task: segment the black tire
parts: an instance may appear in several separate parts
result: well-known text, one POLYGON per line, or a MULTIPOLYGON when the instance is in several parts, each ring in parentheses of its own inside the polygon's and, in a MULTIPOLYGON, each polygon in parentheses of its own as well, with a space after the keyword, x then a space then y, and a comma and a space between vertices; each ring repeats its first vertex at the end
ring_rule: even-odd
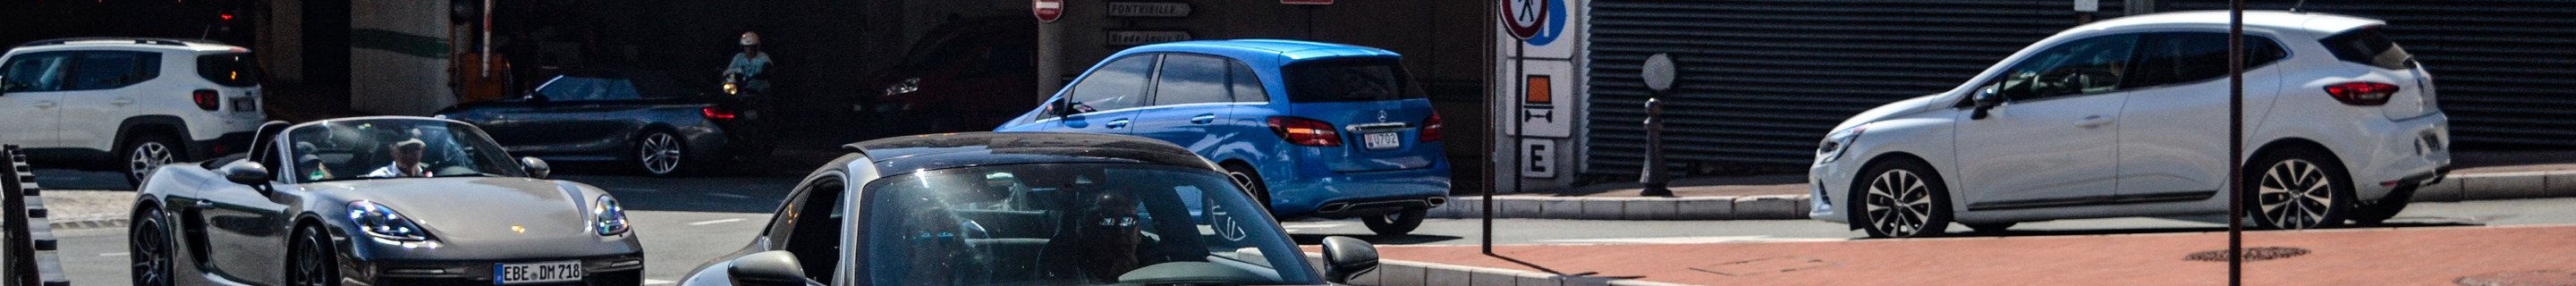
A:
POLYGON ((1222 166, 1227 172, 1230 179, 1235 180, 1238 186, 1248 191, 1257 204, 1261 207, 1263 211, 1275 214, 1271 206, 1271 194, 1266 188, 1266 184, 1258 173, 1256 169, 1245 164, 1230 162, 1222 166))
POLYGON ((2332 227, 2338 225, 2351 214, 2356 203, 2350 179, 2343 166, 2334 157, 2304 148, 2293 148, 2270 153, 2245 166, 2244 177, 2252 180, 2244 182, 2243 191, 2251 197, 2246 200, 2248 213, 2261 228, 2290 230, 2332 227))
POLYGON ((1377 235, 1386 236, 1405 235, 1417 229, 1422 223, 1424 218, 1427 214, 1427 208, 1409 208, 1395 213, 1379 216, 1360 217, 1365 226, 1377 235))
POLYGON ((2001 223, 1990 223, 1964 224, 1977 234, 1984 235, 1999 235, 2005 233, 2007 229, 2017 224, 2017 222, 2005 222, 2001 223))
POLYGON ((1854 213, 1849 223, 1856 228, 1862 229, 1872 238, 1903 238, 1936 236, 1944 234, 1953 219, 1945 183, 1934 170, 1925 164, 1911 159, 1894 159, 1878 162, 1867 168, 1856 178, 1846 198, 1852 203, 1854 213))
POLYGON ((175 250, 170 230, 167 226, 170 221, 167 216, 156 209, 147 209, 135 214, 129 229, 129 249, 131 285, 146 286, 166 286, 173 285, 175 270, 174 256, 175 250))
POLYGON ((156 133, 147 133, 137 135, 118 147, 119 165, 130 185, 139 186, 142 181, 149 178, 151 172, 163 165, 187 160, 185 147, 175 139, 168 135, 156 133))
POLYGON ((659 177, 669 177, 683 175, 692 170, 691 157, 699 154, 689 154, 684 137, 668 131, 657 130, 644 133, 636 138, 630 162, 638 164, 634 165, 648 175, 659 177))
POLYGON ((330 246, 330 240, 321 228, 310 226, 299 228, 292 242, 287 263, 287 277, 286 285, 301 286, 334 286, 339 285, 341 275, 336 263, 337 253, 330 246))

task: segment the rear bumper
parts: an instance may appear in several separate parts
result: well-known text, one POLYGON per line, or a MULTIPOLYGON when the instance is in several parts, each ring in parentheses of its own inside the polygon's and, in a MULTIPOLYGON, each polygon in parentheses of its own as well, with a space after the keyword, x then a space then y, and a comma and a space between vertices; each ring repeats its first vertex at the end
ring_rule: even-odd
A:
POLYGON ((201 140, 190 142, 187 146, 189 156, 181 161, 191 161, 217 157, 237 153, 246 152, 254 136, 254 132, 233 132, 223 134, 211 140, 201 140))
POLYGON ((1451 188, 1450 166, 1444 161, 1427 168, 1379 172, 1309 174, 1291 182, 1265 182, 1272 195, 1272 208, 1277 216, 1284 219, 1307 217, 1342 218, 1386 214, 1410 208, 1430 208, 1445 204, 1451 188))

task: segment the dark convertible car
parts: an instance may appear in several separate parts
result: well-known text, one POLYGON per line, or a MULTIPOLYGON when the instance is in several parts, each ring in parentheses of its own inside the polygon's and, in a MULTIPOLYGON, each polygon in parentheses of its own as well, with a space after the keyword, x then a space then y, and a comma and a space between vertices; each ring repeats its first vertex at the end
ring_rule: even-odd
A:
POLYGON ((439 117, 467 122, 484 128, 511 153, 541 158, 556 162, 610 162, 633 167, 655 176, 677 175, 733 160, 736 156, 755 157, 768 154, 775 140, 762 118, 763 100, 757 96, 719 95, 720 85, 714 82, 687 81, 650 71, 613 70, 572 73, 554 78, 521 98, 463 104, 437 113, 439 117))
POLYGON ((616 199, 594 186, 545 178, 546 164, 533 158, 512 159, 474 127, 460 122, 419 117, 358 117, 291 125, 276 121, 258 128, 250 153, 200 163, 164 165, 140 187, 129 231, 132 285, 489 285, 542 283, 576 283, 590 285, 639 285, 644 252, 616 199))
POLYGON ((1270 216, 1218 166, 1178 146, 1152 139, 1119 135, 1068 133, 949 133, 899 137, 849 144, 851 152, 811 173, 793 191, 768 226, 744 249, 692 272, 680 285, 1318 285, 1374 270, 1377 251, 1366 242, 1346 237, 1327 237, 1321 247, 1330 266, 1317 271, 1270 216))

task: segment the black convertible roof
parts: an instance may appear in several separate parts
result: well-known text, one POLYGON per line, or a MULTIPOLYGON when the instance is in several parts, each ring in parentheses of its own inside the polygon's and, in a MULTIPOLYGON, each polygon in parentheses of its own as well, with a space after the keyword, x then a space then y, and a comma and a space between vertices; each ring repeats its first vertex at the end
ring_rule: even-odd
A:
POLYGON ((938 169, 970 166, 1037 163, 1117 162, 1158 164, 1217 170, 1211 162, 1177 145, 1153 139, 1123 135, 1047 132, 971 132, 915 135, 880 139, 848 144, 844 148, 866 154, 883 168, 904 169, 938 169))

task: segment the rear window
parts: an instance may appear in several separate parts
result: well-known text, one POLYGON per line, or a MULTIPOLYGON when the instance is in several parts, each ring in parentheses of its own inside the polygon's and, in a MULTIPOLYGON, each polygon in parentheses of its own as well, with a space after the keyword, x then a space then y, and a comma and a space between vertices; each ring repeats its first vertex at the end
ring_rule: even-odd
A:
POLYGON ((1292 103, 1362 102, 1425 98, 1424 93, 1416 85, 1397 59, 1392 57, 1371 57, 1367 58, 1317 60, 1293 64, 1282 68, 1292 103))
POLYGON ((206 80, 225 86, 243 87, 256 86, 259 73, 256 69, 255 59, 251 53, 226 53, 222 54, 201 55, 197 59, 197 70, 199 75, 206 80))
POLYGON ((2365 64, 2387 69, 2412 69, 2416 65, 2412 56, 2386 37, 2378 25, 2354 30, 2319 40, 2334 56, 2343 61, 2365 64))

